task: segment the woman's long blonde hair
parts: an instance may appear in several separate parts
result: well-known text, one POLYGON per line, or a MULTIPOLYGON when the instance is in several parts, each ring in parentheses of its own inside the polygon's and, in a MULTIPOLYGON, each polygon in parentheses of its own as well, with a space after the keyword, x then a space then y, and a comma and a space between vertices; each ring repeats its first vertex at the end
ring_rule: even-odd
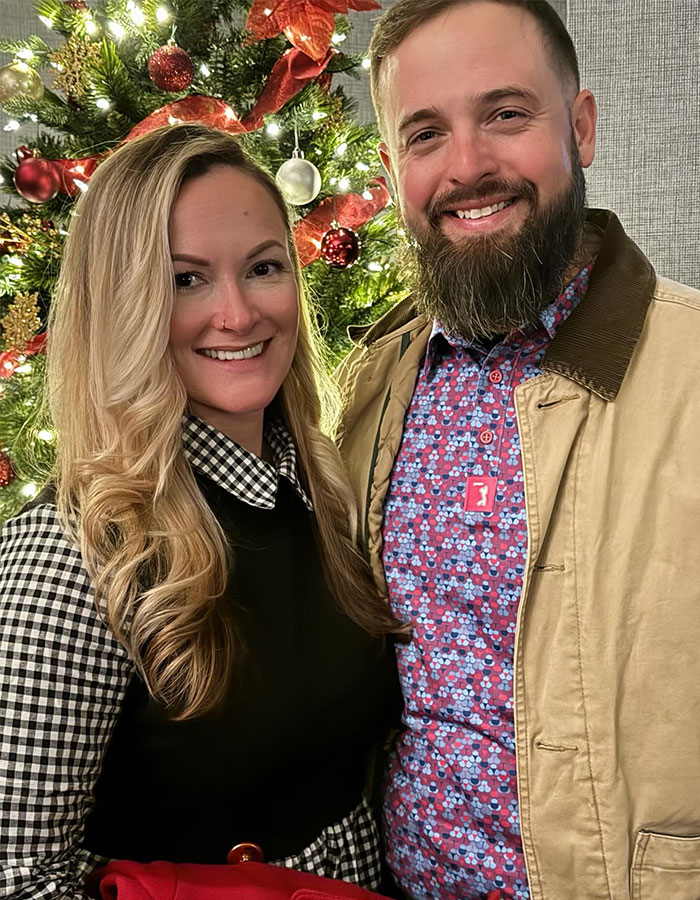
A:
POLYGON ((367 565, 355 549, 355 509, 336 448, 321 430, 322 401, 333 404, 333 392, 321 360, 315 318, 304 299, 287 209, 275 182, 246 156, 232 135, 191 124, 160 129, 121 147, 98 168, 75 208, 49 323, 47 399, 58 437, 55 477, 59 516, 80 547, 93 582, 98 609, 131 656, 153 696, 179 720, 211 711, 221 700, 234 673, 234 626, 220 605, 233 560, 223 532, 204 499, 182 450, 181 422, 188 400, 167 346, 175 289, 168 237, 169 214, 184 182, 223 164, 243 171, 270 191, 285 221, 299 286, 300 328, 294 361, 275 402, 297 448, 301 477, 311 496, 328 581, 341 609, 362 627, 376 635, 403 630, 378 595, 367 565))

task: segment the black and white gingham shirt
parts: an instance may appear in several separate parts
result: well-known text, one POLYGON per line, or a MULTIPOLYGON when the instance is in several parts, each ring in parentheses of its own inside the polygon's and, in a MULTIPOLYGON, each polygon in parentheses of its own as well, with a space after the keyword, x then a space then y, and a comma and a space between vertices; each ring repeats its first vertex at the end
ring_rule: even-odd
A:
MULTIPOLYGON (((52 503, 35 506, 6 523, 0 536, 0 896, 16 898, 83 898, 84 877, 101 861, 81 848, 83 824, 93 802, 93 788, 128 685, 136 671, 126 653, 96 613, 92 588, 78 549, 64 534, 52 503)), ((273 509, 280 476, 287 479, 310 510, 312 506, 298 479, 294 445, 284 428, 276 423, 265 428, 274 463, 267 463, 195 418, 184 421, 184 450, 191 465, 247 504, 273 509)), ((276 862, 322 875, 354 881, 372 889, 380 881, 377 832, 371 813, 364 800, 347 818, 329 827, 300 855, 276 862)))

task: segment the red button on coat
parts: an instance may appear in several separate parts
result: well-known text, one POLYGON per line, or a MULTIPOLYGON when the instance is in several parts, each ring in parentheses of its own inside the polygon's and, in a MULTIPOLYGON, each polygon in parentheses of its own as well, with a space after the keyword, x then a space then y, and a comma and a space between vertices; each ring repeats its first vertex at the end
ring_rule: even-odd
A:
POLYGON ((494 384, 499 384, 503 381, 503 376, 500 370, 493 369, 489 374, 489 380, 494 384))
POLYGON ((493 440, 494 436, 493 432, 487 429, 483 429, 479 434, 479 440, 482 444, 486 445, 490 444, 493 440))
POLYGON ((230 850, 226 858, 228 864, 236 864, 246 862, 264 862, 264 855, 262 850, 258 845, 253 843, 244 842, 236 845, 230 850))

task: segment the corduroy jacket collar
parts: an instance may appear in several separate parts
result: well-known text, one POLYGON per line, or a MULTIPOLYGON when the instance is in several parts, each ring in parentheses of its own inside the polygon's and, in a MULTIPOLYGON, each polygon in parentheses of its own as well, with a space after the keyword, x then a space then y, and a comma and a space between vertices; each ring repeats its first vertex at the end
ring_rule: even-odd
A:
MULTIPOLYGON (((627 235, 615 214, 607 210, 589 209, 586 218, 586 226, 599 234, 601 243, 585 298, 561 326, 542 360, 542 370, 561 374, 579 383, 606 400, 614 400, 619 391, 642 330, 648 307, 653 295, 656 276, 651 263, 637 246, 627 235)), ((404 327, 419 315, 412 297, 408 297, 373 325, 350 329, 350 336, 357 343, 368 346, 380 338, 404 327)))

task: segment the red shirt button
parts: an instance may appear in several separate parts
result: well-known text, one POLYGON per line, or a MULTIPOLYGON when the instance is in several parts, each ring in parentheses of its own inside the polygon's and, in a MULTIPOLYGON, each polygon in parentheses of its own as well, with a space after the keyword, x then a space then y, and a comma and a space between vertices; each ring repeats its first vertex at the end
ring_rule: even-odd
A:
POLYGON ((494 436, 493 432, 487 429, 483 429, 479 434, 478 438, 481 443, 485 445, 492 443, 494 436))
POLYGON ((494 384, 500 384, 503 379, 502 371, 494 369, 489 374, 489 380, 494 384))
POLYGON ((245 862, 263 862, 264 858, 263 851, 257 844, 244 842, 236 845, 230 850, 226 858, 228 864, 237 864, 245 862))

